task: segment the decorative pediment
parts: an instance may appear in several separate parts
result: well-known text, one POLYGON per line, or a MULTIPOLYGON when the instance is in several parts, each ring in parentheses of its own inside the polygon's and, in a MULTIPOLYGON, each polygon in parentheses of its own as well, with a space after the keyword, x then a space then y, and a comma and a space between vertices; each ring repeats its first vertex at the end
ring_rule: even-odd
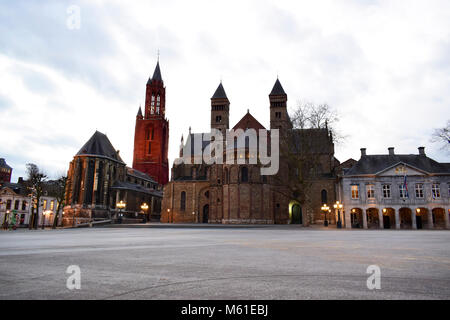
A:
POLYGON ((16 194, 13 190, 8 187, 5 187, 1 189, 0 195, 16 195, 16 194))
POLYGON ((424 176, 428 175, 428 173, 419 169, 400 162, 392 166, 381 171, 376 174, 378 176, 424 176))

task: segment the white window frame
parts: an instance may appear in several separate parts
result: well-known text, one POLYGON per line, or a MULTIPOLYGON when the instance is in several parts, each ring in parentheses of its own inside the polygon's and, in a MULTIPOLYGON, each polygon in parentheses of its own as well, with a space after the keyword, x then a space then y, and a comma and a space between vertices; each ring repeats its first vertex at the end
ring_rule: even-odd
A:
POLYGON ((351 185, 351 196, 353 200, 355 200, 359 199, 359 185, 351 185))
POLYGON ((406 188, 404 184, 400 184, 399 187, 399 197, 403 199, 407 198, 408 193, 406 188))
POLYGON ((415 197, 419 199, 423 199, 424 197, 424 188, 422 183, 419 183, 415 184, 415 197))
POLYGON ((433 183, 432 186, 431 190, 432 194, 432 197, 435 198, 439 198, 441 197, 440 188, 440 184, 438 183, 433 183))
POLYGON ((366 185, 366 191, 367 199, 375 199, 375 186, 372 184, 368 185, 366 185))
POLYGON ((391 185, 389 184, 383 184, 382 187, 382 195, 384 199, 390 199, 391 197, 391 185))

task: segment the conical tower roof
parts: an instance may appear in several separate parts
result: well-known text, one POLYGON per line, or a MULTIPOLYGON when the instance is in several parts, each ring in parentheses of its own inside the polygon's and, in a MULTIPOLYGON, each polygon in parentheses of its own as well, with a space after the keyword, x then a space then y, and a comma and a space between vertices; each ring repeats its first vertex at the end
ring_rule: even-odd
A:
POLYGON ((211 99, 228 99, 226 93, 222 84, 223 83, 220 83, 214 94, 211 99))
POLYGON ((270 94, 271 95, 286 95, 286 94, 278 78, 277 79, 270 94))

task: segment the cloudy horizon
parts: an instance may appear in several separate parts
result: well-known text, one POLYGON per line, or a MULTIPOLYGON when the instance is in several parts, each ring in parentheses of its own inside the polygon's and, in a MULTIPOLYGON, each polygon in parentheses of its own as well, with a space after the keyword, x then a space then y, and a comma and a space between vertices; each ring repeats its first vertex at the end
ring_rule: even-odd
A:
POLYGON ((25 175, 25 163, 36 163, 53 178, 66 171, 72 158, 97 129, 107 135, 128 166, 132 165, 135 120, 139 105, 144 106, 145 86, 155 67, 159 49, 162 76, 166 87, 166 115, 170 122, 169 161, 171 166, 178 152, 181 135, 186 135, 190 126, 193 132, 206 132, 210 126, 210 99, 221 80, 230 101, 230 128, 249 110, 267 129, 269 125, 269 93, 278 76, 288 96, 290 111, 301 101, 330 104, 339 114, 338 130, 348 139, 335 147, 335 156, 342 162, 349 158, 360 159, 360 148, 365 147, 368 154, 388 154, 387 147, 395 147, 395 153, 418 154, 417 147, 424 146, 428 156, 440 162, 450 162, 450 155, 437 143, 430 142, 433 129, 446 126, 450 111, 450 1, 325 1, 175 1, 26 1, 0 2, 0 124, 1 128, 0 155, 13 169, 12 182, 25 175), (67 28, 68 10, 72 5, 80 8, 80 29, 67 28))

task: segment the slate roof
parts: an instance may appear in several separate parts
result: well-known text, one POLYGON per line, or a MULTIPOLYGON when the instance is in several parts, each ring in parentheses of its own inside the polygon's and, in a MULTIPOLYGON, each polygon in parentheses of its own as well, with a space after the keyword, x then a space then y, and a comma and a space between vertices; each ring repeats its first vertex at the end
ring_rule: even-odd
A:
POLYGON ((286 95, 286 94, 278 78, 277 79, 270 94, 271 95, 286 95))
POLYGON ((159 62, 160 61, 158 61, 156 66, 152 77, 148 80, 147 84, 149 84, 153 81, 158 81, 163 82, 160 69, 159 62))
POLYGON ((143 116, 141 106, 140 106, 138 110, 137 116, 140 117, 142 117, 143 116))
POLYGON ((133 176, 134 176, 141 179, 146 180, 152 183, 157 184, 158 184, 154 179, 145 173, 135 169, 128 167, 127 168, 127 174, 133 176))
POLYGON ((92 155, 99 156, 124 163, 106 135, 98 131, 96 131, 90 139, 83 146, 75 156, 86 155, 92 155))
POLYGON ((345 176, 358 175, 365 175, 376 174, 398 164, 402 163, 426 172, 436 174, 438 173, 443 174, 450 174, 450 163, 440 163, 424 155, 403 154, 395 155, 370 155, 362 156, 360 160, 350 169, 345 174, 345 176))
POLYGON ((223 83, 220 83, 214 94, 211 99, 228 99, 226 93, 222 84, 223 83))
POLYGON ((0 158, 0 166, 1 168, 12 169, 6 162, 4 158, 0 158))
POLYGON ((115 189, 131 190, 133 191, 152 195, 160 197, 162 197, 162 192, 158 190, 155 190, 147 188, 141 185, 129 182, 123 181, 116 181, 112 187, 110 188, 115 189))

